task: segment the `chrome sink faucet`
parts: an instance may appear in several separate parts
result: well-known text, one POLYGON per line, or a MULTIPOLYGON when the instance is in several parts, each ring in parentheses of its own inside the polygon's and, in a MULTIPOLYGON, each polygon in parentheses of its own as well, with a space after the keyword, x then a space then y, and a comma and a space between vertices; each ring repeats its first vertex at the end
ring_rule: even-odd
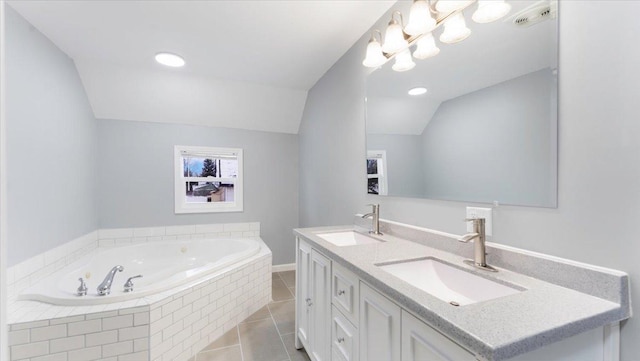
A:
POLYGON ((458 239, 461 242, 467 243, 474 239, 474 260, 464 260, 465 263, 484 270, 495 272, 498 270, 486 264, 486 251, 485 218, 473 218, 471 219, 465 219, 466 222, 473 222, 473 232, 464 235, 458 239))
POLYGON ((362 216, 363 220, 365 218, 372 218, 372 228, 370 232, 368 233, 376 235, 382 235, 382 234, 379 229, 379 215, 380 205, 378 204, 369 204, 366 206, 371 206, 373 211, 362 216))
POLYGON ((116 273, 118 272, 122 272, 124 269, 124 267, 120 265, 117 265, 110 270, 101 284, 99 285, 97 289, 98 295, 102 296, 110 294, 112 284, 116 273))

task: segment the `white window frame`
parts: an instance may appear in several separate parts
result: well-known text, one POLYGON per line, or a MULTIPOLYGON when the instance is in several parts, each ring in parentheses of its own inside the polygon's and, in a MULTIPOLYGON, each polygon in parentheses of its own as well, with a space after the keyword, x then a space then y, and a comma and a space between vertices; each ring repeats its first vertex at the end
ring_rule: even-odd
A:
MULTIPOLYGON (((367 150, 367 160, 372 159, 377 159, 381 160, 377 166, 378 174, 367 174, 367 179, 374 178, 378 178, 378 195, 384 196, 388 195, 387 170, 386 150, 367 150)), ((375 195, 374 193, 369 195, 375 195)))
POLYGON ((182 146, 176 145, 174 148, 174 159, 175 167, 174 171, 175 179, 175 214, 194 213, 235 212, 243 212, 243 150, 239 148, 206 147, 198 146, 182 146), (238 171, 237 178, 207 177, 184 177, 182 157, 185 155, 190 155, 200 157, 207 157, 216 158, 222 156, 236 156, 238 163, 238 171), (234 201, 229 202, 187 203, 185 199, 185 184, 190 181, 222 182, 234 183, 234 201))

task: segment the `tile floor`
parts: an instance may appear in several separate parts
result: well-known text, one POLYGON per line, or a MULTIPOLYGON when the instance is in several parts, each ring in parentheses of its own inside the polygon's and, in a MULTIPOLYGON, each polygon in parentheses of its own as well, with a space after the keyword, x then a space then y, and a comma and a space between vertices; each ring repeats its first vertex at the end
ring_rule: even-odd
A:
POLYGON ((272 288, 272 302, 249 317, 196 355, 191 361, 310 361, 309 357, 304 350, 296 350, 294 345, 295 299, 295 271, 273 273, 272 288))

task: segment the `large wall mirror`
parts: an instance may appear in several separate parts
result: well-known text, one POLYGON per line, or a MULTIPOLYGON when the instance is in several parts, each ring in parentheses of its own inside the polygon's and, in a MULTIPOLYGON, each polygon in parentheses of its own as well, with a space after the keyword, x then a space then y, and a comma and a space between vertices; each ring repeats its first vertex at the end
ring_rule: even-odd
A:
MULTIPOLYGON (((471 8, 464 11, 472 35, 458 44, 444 44, 436 42, 441 51, 436 57, 416 61, 416 68, 403 72, 392 71, 392 60, 371 73, 367 80, 366 107, 368 193, 391 196, 545 207, 557 207, 557 79, 558 47, 557 16, 529 26, 514 26, 513 15, 542 2, 532 1, 509 1, 513 9, 505 18, 489 24, 478 24, 470 20, 471 8), (427 93, 420 95, 408 95, 408 89, 425 86, 427 93)), ((443 28, 438 28, 433 34, 437 40, 443 28)))

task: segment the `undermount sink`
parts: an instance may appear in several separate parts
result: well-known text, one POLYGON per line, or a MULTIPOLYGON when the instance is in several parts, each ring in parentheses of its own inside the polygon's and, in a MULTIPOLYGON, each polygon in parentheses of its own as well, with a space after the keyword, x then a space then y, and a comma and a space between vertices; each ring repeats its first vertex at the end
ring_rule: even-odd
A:
POLYGON ((375 243, 382 242, 382 241, 372 238, 360 233, 353 231, 345 231, 341 232, 335 232, 315 234, 319 237, 337 246, 345 246, 362 245, 375 243))
POLYGON ((389 263, 375 264, 381 269, 438 298, 455 306, 462 306, 518 293, 524 290, 518 288, 493 281, 456 267, 449 265, 434 258, 423 258, 389 263))

